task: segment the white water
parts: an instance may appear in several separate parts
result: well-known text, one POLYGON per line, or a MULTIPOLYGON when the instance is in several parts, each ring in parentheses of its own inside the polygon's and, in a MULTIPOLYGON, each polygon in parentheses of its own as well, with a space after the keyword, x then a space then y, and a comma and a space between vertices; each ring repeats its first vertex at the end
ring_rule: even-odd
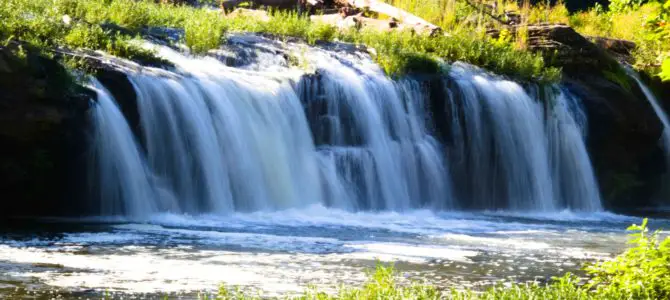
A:
POLYGON ((453 125, 454 147, 450 149, 450 157, 459 164, 454 164, 456 173, 464 175, 460 177, 460 186, 466 187, 461 194, 473 200, 466 205, 473 208, 553 211, 562 208, 587 211, 597 211, 601 209, 599 192, 584 142, 583 131, 572 115, 581 116, 581 111, 571 96, 555 87, 550 87, 544 98, 550 107, 545 108, 539 91, 531 95, 516 83, 489 76, 466 65, 457 64, 452 69, 451 74, 458 88, 451 88, 451 104, 454 118, 453 125))
MULTIPOLYGON (((454 81, 457 87, 446 88, 450 94, 459 94, 459 98, 448 97, 450 108, 462 112, 455 115, 452 129, 453 143, 446 147, 435 138, 429 95, 421 82, 408 79, 392 82, 367 56, 308 48, 307 60, 315 75, 306 76, 299 70, 283 67, 271 58, 272 72, 227 67, 214 58, 190 58, 167 48, 160 48, 159 54, 174 63, 179 70, 167 76, 133 73, 128 75, 136 91, 143 147, 137 145, 125 121, 109 122, 98 116, 98 127, 119 143, 98 143, 100 161, 107 162, 100 169, 103 181, 101 213, 105 215, 123 214, 146 217, 156 212, 229 214, 236 211, 269 211, 310 206, 316 204, 353 211, 366 210, 404 211, 419 208, 446 210, 457 208, 501 209, 523 211, 555 211, 565 209, 596 211, 601 210, 599 193, 583 140, 584 123, 577 100, 555 87, 548 87, 545 98, 553 98, 553 106, 545 109, 538 93, 529 94, 519 84, 487 75, 478 70, 457 64, 445 82, 454 81), (118 166, 134 165, 138 171, 118 166)), ((116 114, 114 105, 102 104, 97 107, 99 116, 116 114)))
MULTIPOLYGON (((666 169, 666 173, 663 179, 666 182, 670 180, 670 173, 667 172, 670 170, 670 121, 667 115, 659 103, 653 92, 644 84, 636 73, 631 70, 627 70, 630 77, 634 79, 646 97, 663 126, 663 132, 660 141, 662 147, 665 153, 666 169)), ((658 192, 658 197, 663 199, 659 202, 663 203, 670 204, 670 186, 664 183, 661 187, 661 191, 658 192)))
POLYGON ((95 122, 94 147, 95 153, 95 165, 97 169, 98 181, 93 183, 100 193, 100 211, 110 211, 132 215, 144 211, 150 211, 155 209, 154 205, 155 197, 150 181, 151 176, 145 165, 145 160, 122 113, 108 92, 95 78, 90 87, 97 92, 97 108, 93 110, 93 118, 95 122))
POLYGON ((661 106, 653 93, 639 78, 633 71, 629 71, 630 76, 636 81, 642 91, 654 110, 654 111, 660 120, 664 128, 661 140, 663 148, 666 152, 666 157, 670 158, 670 121, 667 115, 661 106))
MULTIPOLYGON (((206 215, 156 214, 141 223, 82 223, 81 219, 69 220, 31 221, 26 229, 17 225, 13 231, 0 231, 0 282, 35 290, 104 291, 132 293, 215 291, 222 281, 229 287, 237 285, 262 291, 267 296, 278 293, 303 291, 310 283, 327 290, 342 284, 359 285, 366 279, 365 270, 373 266, 376 260, 394 263, 403 276, 398 280, 417 279, 443 287, 455 287, 492 284, 501 279, 526 281, 577 270, 583 261, 603 258, 619 252, 626 245, 624 227, 640 219, 604 213, 579 213, 569 212, 534 214, 466 213, 437 213, 426 210, 375 213, 365 212, 356 213, 315 205, 306 208, 272 212, 234 213, 228 216, 206 215)), ((667 221, 651 220, 653 226, 667 226, 667 221)), ((140 298, 154 298, 158 295, 135 295, 140 298)), ((133 298, 121 294, 118 298, 133 298)), ((4 289, 0 285, 0 298, 4 289)))

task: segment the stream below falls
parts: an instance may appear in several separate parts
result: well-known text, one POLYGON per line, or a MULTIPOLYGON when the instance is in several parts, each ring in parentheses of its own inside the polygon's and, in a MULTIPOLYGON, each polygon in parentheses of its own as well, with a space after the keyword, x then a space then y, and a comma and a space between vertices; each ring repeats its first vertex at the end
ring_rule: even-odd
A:
MULTIPOLYGON (((129 222, 114 218, 68 219, 13 219, 0 227, 0 295, 22 292, 33 295, 51 295, 55 292, 85 298, 91 294, 118 293, 144 298, 169 294, 190 297, 203 293, 214 293, 221 283, 270 295, 297 293, 312 285, 331 292, 341 284, 361 285, 366 279, 366 273, 377 261, 394 263, 403 279, 425 281, 441 288, 487 286, 502 280, 528 281, 535 280, 544 281, 568 271, 577 271, 584 262, 608 257, 621 252, 626 246, 626 227, 641 219, 607 213, 579 214, 565 211, 545 214, 520 214, 499 212, 459 213, 439 213, 423 210, 401 213, 353 213, 317 206, 307 208, 274 212, 238 213, 230 216, 158 214, 141 223, 129 222)), ((670 227, 670 220, 651 219, 652 227, 670 227)))

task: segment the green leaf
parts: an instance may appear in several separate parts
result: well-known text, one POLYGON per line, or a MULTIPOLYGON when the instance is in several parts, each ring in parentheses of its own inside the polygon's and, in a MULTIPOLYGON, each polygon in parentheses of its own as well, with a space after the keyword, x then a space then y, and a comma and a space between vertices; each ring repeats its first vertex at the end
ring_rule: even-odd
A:
MULTIPOLYGON (((660 76, 662 80, 666 81, 670 81, 670 57, 666 58, 665 58, 662 64, 660 76)), ((670 3, 670 1, 669 0, 666 4, 667 6, 669 2, 670 3)))

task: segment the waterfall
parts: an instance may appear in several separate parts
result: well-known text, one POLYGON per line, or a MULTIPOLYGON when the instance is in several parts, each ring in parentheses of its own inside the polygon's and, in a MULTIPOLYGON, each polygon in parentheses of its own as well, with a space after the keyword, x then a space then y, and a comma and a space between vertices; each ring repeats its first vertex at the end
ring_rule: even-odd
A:
POLYGON ((423 81, 412 79, 390 80, 367 55, 352 55, 341 51, 309 48, 308 63, 316 72, 310 74, 276 63, 270 70, 265 66, 231 68, 211 57, 197 58, 188 57, 162 46, 158 54, 174 63, 176 70, 157 75, 152 72, 127 72, 137 97, 140 136, 135 137, 110 94, 96 83, 99 99, 95 110, 98 132, 95 144, 100 177, 101 213, 143 216, 158 212, 227 214, 236 211, 278 210, 317 204, 347 210, 386 210, 401 211, 420 208, 443 210, 463 208, 551 211, 563 209, 590 211, 600 210, 600 198, 584 143, 586 120, 577 99, 558 87, 526 90, 519 84, 491 76, 461 64, 454 65, 450 74, 442 79, 447 96, 437 99, 423 81), (435 112, 434 101, 442 101, 451 112, 449 133, 439 132, 434 119, 446 117, 435 112), (550 107, 539 98, 551 99, 550 107))
POLYGON ((453 145, 449 150, 455 173, 461 174, 458 186, 463 187, 459 196, 468 200, 463 205, 473 208, 550 211, 562 208, 589 211, 601 210, 600 198, 594 175, 584 143, 583 130, 576 119, 584 125, 584 115, 572 96, 556 87, 550 87, 545 96, 536 91, 533 96, 517 83, 493 77, 466 65, 457 64, 452 67, 450 76, 454 82, 454 87, 448 87, 452 109, 453 145))
POLYGON ((145 164, 145 159, 139 149, 128 124, 122 113, 107 90, 94 78, 90 86, 97 94, 97 105, 93 111, 92 117, 95 129, 94 138, 96 165, 99 177, 95 184, 100 193, 100 213, 105 214, 116 214, 121 213, 132 215, 142 212, 155 210, 154 204, 155 196, 151 186, 149 172, 145 164))
MULTIPOLYGON (((634 79, 649 102, 663 126, 663 132, 660 141, 665 154, 666 170, 670 170, 670 121, 667 115, 659 103, 652 91, 644 84, 635 71, 628 69, 626 69, 630 77, 634 79)), ((659 193, 658 197, 662 199, 669 199, 670 197, 670 189, 667 185, 663 184, 659 193)), ((666 174, 663 179, 666 183, 670 178, 670 174, 666 174)), ((668 200, 660 201, 667 203, 668 200)))
POLYGON ((654 111, 663 125, 664 130, 661 138, 661 142, 666 154, 666 162, 670 162, 669 157, 670 159, 670 121, 667 114, 666 114, 653 93, 641 80, 634 71, 628 70, 630 77, 634 79, 651 105, 654 111))

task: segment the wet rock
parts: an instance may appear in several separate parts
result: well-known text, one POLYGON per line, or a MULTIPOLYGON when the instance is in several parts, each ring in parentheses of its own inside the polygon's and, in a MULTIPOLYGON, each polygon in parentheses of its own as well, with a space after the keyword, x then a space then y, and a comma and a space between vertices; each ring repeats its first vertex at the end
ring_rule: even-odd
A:
POLYGON ((605 50, 616 59, 621 62, 632 63, 633 59, 630 53, 636 48, 636 44, 634 42, 626 40, 609 38, 601 37, 590 37, 589 39, 595 44, 599 47, 605 50))
POLYGON ((84 172, 87 147, 88 111, 92 93, 74 82, 61 65, 54 60, 41 56, 29 50, 19 51, 15 48, 0 47, 0 59, 4 66, 0 71, 0 143, 0 196, 4 200, 0 215, 55 215, 77 206, 78 195, 85 191, 84 172), (73 207, 63 207, 63 203, 70 203, 73 207))
POLYGON ((651 205, 653 193, 658 190, 661 177, 665 170, 663 151, 658 143, 664 128, 653 109, 637 86, 631 85, 629 89, 602 76, 589 74, 564 78, 564 83, 570 90, 582 99, 588 118, 588 127, 587 144, 606 207, 610 209, 621 210, 651 205))
MULTIPOLYGON (((562 67, 564 71, 569 74, 599 71, 605 69, 612 69, 617 68, 618 64, 616 60, 609 55, 602 49, 577 32, 569 26, 564 24, 537 24, 535 25, 521 25, 509 26, 508 29, 514 34, 520 30, 527 30, 527 46, 529 50, 539 52, 545 56, 545 60, 551 65, 562 67)), ((490 36, 497 38, 499 35, 499 30, 495 29, 488 32, 490 36)))

